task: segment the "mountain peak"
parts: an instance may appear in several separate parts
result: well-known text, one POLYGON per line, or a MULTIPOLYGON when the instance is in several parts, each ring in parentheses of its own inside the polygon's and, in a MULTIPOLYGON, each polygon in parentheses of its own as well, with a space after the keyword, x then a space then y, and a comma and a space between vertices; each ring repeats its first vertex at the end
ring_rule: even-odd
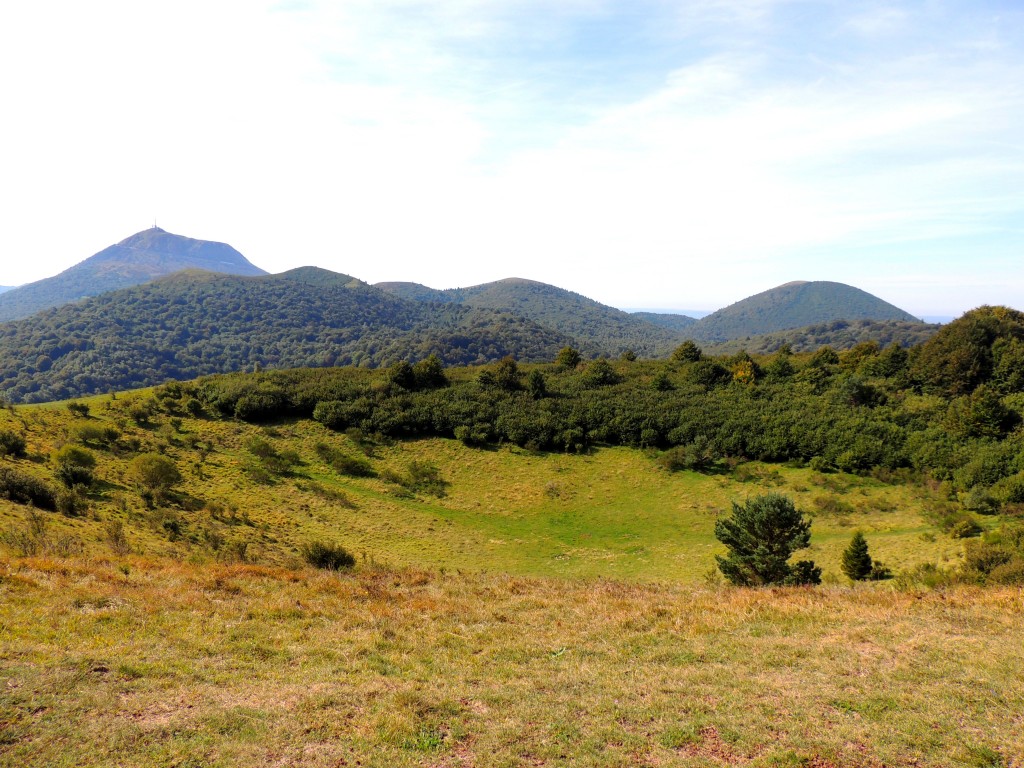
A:
POLYGON ((700 341, 716 342, 798 328, 820 323, 842 320, 849 321, 860 320, 917 322, 917 318, 897 307, 860 289, 841 283, 829 281, 793 281, 749 297, 712 313, 693 326, 692 335, 700 341))
POLYGON ((247 276, 266 275, 265 271, 252 264, 238 251, 224 243, 195 239, 170 233, 154 226, 134 234, 88 258, 59 274, 3 293, 0 297, 0 322, 25 317, 45 309, 109 291, 144 283, 182 270, 191 269, 247 276))

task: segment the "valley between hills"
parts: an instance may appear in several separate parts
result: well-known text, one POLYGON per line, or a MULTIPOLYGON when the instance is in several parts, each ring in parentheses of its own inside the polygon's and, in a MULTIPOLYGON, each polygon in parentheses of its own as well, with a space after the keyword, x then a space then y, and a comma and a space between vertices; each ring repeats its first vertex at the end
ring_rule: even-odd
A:
POLYGON ((57 302, 0 324, 0 501, 0 763, 8 765, 781 766, 1016 766, 1024 753, 1024 591, 1024 314, 1006 307, 981 307, 942 327, 926 325, 856 289, 834 283, 790 283, 699 320, 626 314, 559 288, 517 278, 447 292, 407 283, 374 285, 311 266, 268 276, 227 247, 148 230, 82 263, 70 279, 39 286, 0 307, 16 314, 41 297, 57 302), (756 569, 738 586, 723 563, 735 554, 721 526, 765 498, 790 500, 810 533, 773 581, 756 569), (870 548, 867 571, 851 570, 849 552, 858 533, 870 548), (210 260, 241 270, 251 274, 219 274, 210 260))

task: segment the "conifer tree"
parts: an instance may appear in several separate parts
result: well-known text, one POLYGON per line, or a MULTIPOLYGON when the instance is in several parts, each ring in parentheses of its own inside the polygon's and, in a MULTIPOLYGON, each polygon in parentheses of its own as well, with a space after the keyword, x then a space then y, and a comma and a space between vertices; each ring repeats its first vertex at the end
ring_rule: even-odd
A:
POLYGON ((731 583, 743 586, 753 586, 777 584, 820 584, 821 570, 811 561, 801 561, 792 566, 787 562, 792 553, 809 545, 811 524, 785 495, 770 493, 749 499, 745 506, 734 502, 732 518, 718 520, 715 525, 715 537, 730 549, 726 557, 716 556, 720 571, 731 583))
POLYGON ((854 535, 849 545, 842 554, 841 567, 843 572, 853 581, 866 580, 872 577, 873 562, 869 552, 868 544, 862 532, 858 531, 854 535))

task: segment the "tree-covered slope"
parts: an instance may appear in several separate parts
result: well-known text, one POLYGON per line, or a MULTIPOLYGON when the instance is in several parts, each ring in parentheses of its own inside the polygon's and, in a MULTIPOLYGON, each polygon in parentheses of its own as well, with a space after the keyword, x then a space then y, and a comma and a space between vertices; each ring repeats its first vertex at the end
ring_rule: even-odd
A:
POLYGON ((540 282, 518 278, 508 278, 471 287, 437 291, 412 283, 384 283, 377 286, 396 295, 423 301, 463 304, 471 307, 511 311, 546 327, 568 335, 586 356, 616 356, 628 349, 645 358, 667 355, 683 338, 678 332, 592 300, 576 293, 540 282))
POLYGON ((981 385, 995 386, 1008 391, 1024 391, 1024 313, 1002 306, 984 306, 969 312, 941 329, 934 337, 915 351, 912 372, 915 379, 925 390, 953 395, 964 395, 973 392, 981 385))
POLYGON ((172 234, 156 227, 138 233, 98 253, 55 276, 9 290, 0 296, 0 321, 23 318, 42 310, 121 288, 133 286, 186 269, 198 269, 227 274, 256 276, 267 273, 252 264, 239 252, 227 244, 194 239, 172 234))
POLYGON ((403 359, 416 360, 435 354, 448 364, 481 363, 512 355, 523 361, 550 361, 570 339, 511 313, 453 305, 426 304, 398 299, 353 278, 311 267, 282 274, 250 278, 189 271, 39 313, 31 317, 0 325, 0 395, 14 401, 35 402, 136 387, 259 366, 279 368, 344 365, 381 366, 403 359))
POLYGON ((886 321, 860 320, 853 321, 838 320, 830 322, 757 336, 750 336, 717 343, 705 344, 705 351, 714 355, 733 354, 743 351, 753 354, 769 354, 787 346, 794 352, 808 352, 827 346, 837 350, 847 350, 859 344, 872 343, 885 347, 894 344, 907 348, 921 344, 936 334, 941 326, 932 324, 894 320, 886 321))
POLYGON ((683 331, 689 328, 698 321, 694 318, 686 315, 670 313, 646 312, 630 312, 632 317, 675 331, 683 331))
POLYGON ((708 342, 717 342, 842 320, 862 320, 918 322, 916 318, 903 310, 855 287, 839 283, 824 281, 803 282, 799 281, 785 284, 742 300, 702 318, 687 331, 693 338, 708 342))
POLYGON ((446 303, 457 303, 453 296, 448 292, 428 287, 418 283, 417 282, 384 282, 376 283, 375 287, 397 297, 416 301, 446 303))

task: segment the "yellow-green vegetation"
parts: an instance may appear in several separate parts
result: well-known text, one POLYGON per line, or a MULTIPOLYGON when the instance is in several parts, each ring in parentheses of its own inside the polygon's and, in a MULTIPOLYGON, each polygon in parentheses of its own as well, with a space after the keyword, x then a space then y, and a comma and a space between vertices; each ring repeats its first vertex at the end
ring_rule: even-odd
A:
POLYGON ((838 587, 761 589, 696 587, 361 567, 344 574, 238 565, 202 566, 131 556, 114 560, 0 559, 0 664, 0 763, 12 766, 678 766, 1016 766, 1024 750, 1024 654, 1024 594, 1016 587, 970 588, 928 592, 838 587))
MULTIPOLYGON (((4 480, 47 503, 0 502, 0 764, 16 766, 497 766, 746 765, 755 766, 1012 766, 1024 751, 1023 594, 1019 587, 957 587, 931 592, 918 585, 923 568, 956 568, 963 543, 930 523, 949 510, 944 488, 755 462, 713 464, 702 473, 669 470, 656 452, 615 446, 572 455, 505 446, 474 448, 452 439, 389 440, 333 431, 309 418, 263 424, 195 417, 187 398, 171 414, 147 391, 101 397, 55 406, 0 409, 4 480), (824 568, 824 587, 757 589, 724 587, 715 567, 715 521, 742 501, 769 491, 787 495, 812 520, 811 547, 800 552, 824 568), (864 533, 874 558, 895 572, 919 576, 853 586, 841 572, 842 556, 856 530, 864 533), (314 571, 306 561, 342 571, 314 571)), ((1017 567, 1006 537, 967 552, 977 560, 1008 554, 999 567, 1017 567)), ((977 518, 991 528, 1003 520, 995 514, 977 518)))
MULTIPOLYGON (((962 544, 926 522, 926 511, 941 502, 933 491, 913 485, 889 485, 869 478, 751 462, 718 474, 667 471, 650 452, 610 447, 584 455, 536 453, 514 447, 481 449, 442 439, 376 443, 356 433, 338 434, 309 419, 259 426, 236 421, 173 417, 155 410, 148 394, 89 399, 88 418, 66 408, 20 407, 0 414, 0 428, 24 435, 27 456, 2 460, 4 465, 59 486, 57 457, 85 451, 95 458, 92 486, 60 491, 58 502, 66 514, 37 513, 45 527, 37 550, 107 554, 112 550, 203 561, 241 561, 290 566, 300 561, 301 547, 317 539, 341 544, 362 559, 382 564, 544 576, 590 576, 697 583, 714 570, 714 554, 725 552, 713 536, 715 519, 730 512, 732 503, 769 490, 786 494, 813 519, 811 548, 802 552, 823 567, 826 580, 845 580, 840 571, 841 555, 855 529, 869 538, 873 557, 896 573, 923 565, 950 566, 961 556, 962 544), (142 470, 160 464, 155 480, 142 470)), ((0 532, 25 534, 31 507, 0 501, 0 532)))

